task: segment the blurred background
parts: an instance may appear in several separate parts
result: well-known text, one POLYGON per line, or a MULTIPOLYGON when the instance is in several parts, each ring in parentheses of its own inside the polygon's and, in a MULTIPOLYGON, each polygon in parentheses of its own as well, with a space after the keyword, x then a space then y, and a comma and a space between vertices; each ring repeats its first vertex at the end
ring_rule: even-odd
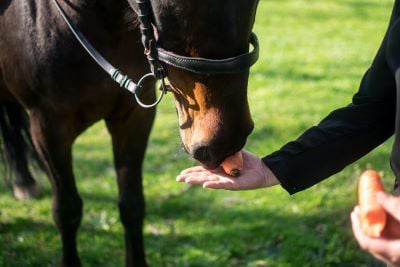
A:
MULTIPOLYGON (((144 185, 147 204, 147 215, 145 225, 145 241, 148 260, 151 266, 383 266, 366 253, 361 251, 352 237, 349 214, 356 201, 356 178, 365 168, 372 167, 382 172, 387 191, 391 189, 394 178, 389 167, 391 139, 364 158, 336 175, 306 191, 290 196, 280 186, 270 189, 242 192, 209 191, 175 182, 175 177, 182 169, 195 165, 181 149, 175 110, 172 98, 170 94, 159 107, 144 165, 144 185)), ((245 148, 263 157, 300 135, 304 130, 317 123, 332 110, 347 105, 358 88, 362 76, 371 63, 385 33, 394 0, 260 0, 254 31, 258 34, 261 46, 260 60, 251 71, 248 97, 256 127, 245 148)), ((74 147, 74 167, 79 189, 84 202, 84 217, 78 239, 83 266, 123 266, 124 250, 122 229, 117 210, 117 193, 110 140, 103 123, 98 123, 79 138, 74 147)), ((36 176, 42 189, 42 197, 38 200, 21 202, 14 200, 8 185, 0 184, 0 266, 55 266, 60 256, 60 240, 51 217, 51 195, 49 182, 43 174, 38 172, 36 176)))

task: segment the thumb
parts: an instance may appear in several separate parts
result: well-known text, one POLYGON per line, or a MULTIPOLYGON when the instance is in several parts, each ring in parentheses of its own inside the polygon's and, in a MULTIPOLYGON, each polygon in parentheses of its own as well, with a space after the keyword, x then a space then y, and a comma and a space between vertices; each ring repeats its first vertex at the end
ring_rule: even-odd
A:
POLYGON ((398 221, 400 222, 400 197, 395 197, 383 192, 378 192, 377 195, 377 199, 380 205, 381 204, 382 205, 384 209, 398 221))

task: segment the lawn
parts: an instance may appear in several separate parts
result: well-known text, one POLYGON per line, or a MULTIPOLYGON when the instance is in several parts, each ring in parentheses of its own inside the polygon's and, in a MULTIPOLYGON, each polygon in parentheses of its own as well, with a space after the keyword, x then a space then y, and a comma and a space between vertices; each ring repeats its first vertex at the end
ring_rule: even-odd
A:
MULTIPOLYGON (((181 149, 173 100, 170 95, 159 107, 144 166, 144 183, 147 205, 145 240, 148 262, 154 266, 383 266, 366 253, 360 250, 352 237, 348 215, 356 202, 356 178, 364 168, 373 167, 384 173, 384 182, 389 190, 393 179, 388 160, 392 143, 391 139, 359 161, 327 180, 303 192, 290 196, 280 187, 256 191, 240 192, 211 191, 176 183, 175 176, 184 168, 194 164, 181 149)), ((357 88, 363 74, 370 64, 385 32, 394 0, 261 0, 254 30, 259 36, 261 47, 260 60, 252 70, 249 85, 249 100, 256 127, 245 148, 261 156, 272 152, 296 137, 309 127, 317 123, 332 110, 348 104, 357 88)), ((116 205, 117 193, 112 162, 110 139, 103 123, 98 123, 80 137, 74 147, 74 165, 79 189, 85 204, 83 221, 78 239, 81 258, 84 266, 123 266, 123 238, 116 205)), ((51 218, 50 186, 46 178, 38 173, 43 195, 38 201, 18 202, 13 199, 7 186, 0 185, 0 266, 56 266, 60 256, 60 240, 51 218)))

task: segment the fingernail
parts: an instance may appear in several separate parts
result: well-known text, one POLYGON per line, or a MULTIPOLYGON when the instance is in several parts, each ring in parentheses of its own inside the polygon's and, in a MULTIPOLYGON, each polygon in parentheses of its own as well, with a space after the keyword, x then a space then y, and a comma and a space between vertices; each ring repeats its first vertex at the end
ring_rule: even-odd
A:
POLYGON ((181 182, 183 182, 185 180, 184 176, 180 175, 176 177, 176 181, 181 182))
POLYGON ((185 168, 187 169, 183 169, 181 172, 181 173, 185 173, 189 172, 190 168, 185 168))
POLYGON ((351 215, 351 220, 353 224, 357 224, 358 219, 358 215, 354 212, 352 212, 351 215))
POLYGON ((192 176, 190 177, 186 177, 184 181, 184 182, 189 183, 196 182, 197 178, 192 176))
POLYGON ((358 209, 356 210, 357 209, 353 210, 353 212, 351 214, 351 218, 354 219, 358 219, 359 215, 359 210, 358 209))
POLYGON ((359 206, 356 206, 354 209, 354 213, 357 214, 358 214, 360 209, 359 206))

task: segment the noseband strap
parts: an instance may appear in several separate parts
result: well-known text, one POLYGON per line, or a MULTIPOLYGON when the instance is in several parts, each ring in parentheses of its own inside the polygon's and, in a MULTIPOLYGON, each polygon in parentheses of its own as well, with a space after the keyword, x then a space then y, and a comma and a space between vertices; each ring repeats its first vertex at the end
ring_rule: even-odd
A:
POLYGON ((248 71, 251 66, 255 64, 258 59, 259 55, 259 45, 257 37, 255 33, 251 33, 249 40, 253 47, 253 51, 241 55, 224 59, 210 59, 193 57, 189 57, 181 56, 169 51, 167 51, 159 47, 158 48, 158 54, 159 60, 165 63, 174 67, 198 74, 231 74, 243 72, 248 71))

